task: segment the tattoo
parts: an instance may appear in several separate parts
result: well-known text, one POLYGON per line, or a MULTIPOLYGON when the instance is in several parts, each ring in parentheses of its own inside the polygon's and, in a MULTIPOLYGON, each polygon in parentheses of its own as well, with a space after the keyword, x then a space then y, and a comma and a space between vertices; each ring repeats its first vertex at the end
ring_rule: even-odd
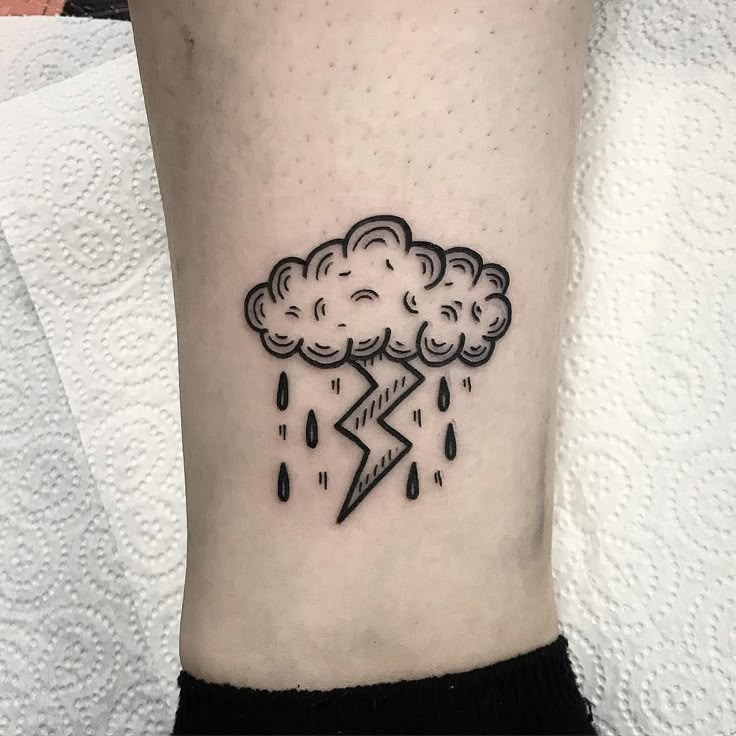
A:
POLYGON ((450 403, 450 392, 447 380, 444 376, 440 379, 437 404, 440 411, 444 413, 448 410, 450 403))
POLYGON ((363 456, 349 489, 338 517, 338 523, 344 520, 363 499, 401 460, 412 449, 412 443, 404 436, 387 423, 386 418, 400 403, 424 381, 424 376, 406 361, 391 361, 380 354, 365 361, 350 360, 350 364, 363 375, 368 384, 368 389, 335 425, 336 429, 363 450, 363 456), (371 429, 374 423, 383 431, 378 436, 371 429), (370 445, 362 439, 364 434, 372 440, 370 445))
POLYGON ((454 460, 457 454, 457 444, 453 424, 448 423, 445 434, 444 451, 445 457, 450 461, 454 460))
POLYGON ((416 462, 412 462, 407 480, 406 493, 407 498, 411 500, 417 499, 419 495, 419 482, 416 462))
MULTIPOLYGON (((374 216, 356 223, 342 239, 331 240, 314 248, 305 259, 290 256, 276 263, 267 281, 256 285, 246 294, 245 314, 248 325, 259 334, 264 349, 277 359, 300 358, 315 369, 334 370, 346 365, 360 375, 368 387, 333 426, 363 452, 337 517, 338 523, 344 521, 376 486, 411 452, 412 442, 388 422, 390 414, 425 381, 424 372, 456 362, 474 370, 490 361, 496 343, 507 331, 511 321, 511 305, 506 295, 510 279, 504 267, 486 262, 480 254, 467 247, 443 248, 430 242, 414 241, 408 223, 396 216, 374 216)), ((440 446, 447 461, 455 460, 458 450, 455 421, 447 422, 440 446)), ((440 376, 435 407, 443 414, 451 410, 452 394, 447 375, 440 376)), ((304 437, 308 448, 315 450, 319 441, 317 412, 308 410, 304 437)), ((285 412, 289 405, 289 380, 284 370, 277 381, 276 407, 285 412)), ((410 464, 405 495, 413 501, 419 497, 420 477, 416 461, 410 464)), ((289 499, 289 478, 285 463, 280 464, 276 491, 281 502, 289 499)), ((340 376, 333 377, 330 384, 332 393, 340 395, 340 376)), ((422 409, 413 411, 413 422, 422 427, 422 409)), ((319 485, 327 487, 327 470, 319 473, 319 485)), ((469 395, 472 389, 469 375, 461 383, 469 395)), ((442 472, 434 471, 434 483, 443 486, 442 472)), ((286 425, 278 431, 286 439, 286 425)))
POLYGON ((278 409, 281 411, 285 411, 288 407, 289 397, 288 378, 286 373, 282 371, 280 374, 277 390, 276 404, 278 409))
POLYGON ((285 463, 281 462, 279 470, 277 484, 277 494, 280 501, 284 502, 288 501, 290 494, 290 482, 287 468, 285 463))
POLYGON ((319 441, 318 424, 314 410, 310 409, 307 418, 305 434, 306 442, 307 445, 311 450, 317 447, 319 441))

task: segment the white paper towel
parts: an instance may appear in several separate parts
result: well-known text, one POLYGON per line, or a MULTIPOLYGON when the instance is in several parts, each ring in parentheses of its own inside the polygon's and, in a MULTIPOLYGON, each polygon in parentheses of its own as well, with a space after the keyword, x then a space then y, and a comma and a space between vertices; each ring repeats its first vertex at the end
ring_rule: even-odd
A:
POLYGON ((736 593, 736 424, 736 259, 736 219, 729 206, 736 194, 736 128, 733 124, 736 86, 736 5, 722 0, 700 2, 624 0, 598 3, 587 73, 575 197, 574 256, 563 374, 554 560, 560 613, 588 695, 594 703, 601 732, 627 734, 732 733, 736 727, 736 634, 733 604, 736 593))
MULTIPOLYGON (((16 734, 119 734, 168 733, 173 719, 174 687, 159 683, 111 531, 108 515, 102 505, 47 339, 4 236, 0 231, 0 479, 0 683, 0 733, 9 736, 16 734)), ((130 26, 118 23, 24 18, 0 21, 0 100, 27 93, 131 51, 130 26)))
POLYGON ((129 24, 119 22, 77 18, 28 17, 0 19, 0 102, 27 94, 59 81, 71 78, 86 69, 116 58, 133 51, 133 42, 129 24))
POLYGON ((0 154, 4 163, 0 180, 0 220, 49 340, 102 502, 105 507, 146 638, 160 674, 174 689, 177 670, 177 635, 185 550, 184 506, 176 365, 175 323, 167 251, 146 122, 141 102, 135 56, 131 55, 95 67, 71 79, 3 104, 4 131, 0 132, 0 154))
MULTIPOLYGON (((574 264, 562 386, 555 557, 560 612, 586 695, 593 701, 602 734, 727 733, 736 730, 736 637, 732 615, 736 586, 736 526, 733 488, 736 466, 736 379, 736 304, 735 219, 728 210, 736 188, 736 144, 733 118, 736 66, 736 7, 724 0, 696 3, 623 0, 598 4, 588 71, 575 203, 574 264)), ((174 323, 162 220, 134 60, 131 56, 0 107, 0 220, 48 337, 134 598, 158 676, 174 690, 176 625, 183 559, 183 505, 176 396, 174 323)), ((93 663, 91 639, 81 639, 80 650, 93 663)))
POLYGON ((102 506, 51 351, 4 237, 0 235, 0 474, 0 683, 0 732, 5 736, 36 734, 120 734, 167 733, 172 723, 171 686, 163 688, 153 667, 111 531, 108 515, 102 506))

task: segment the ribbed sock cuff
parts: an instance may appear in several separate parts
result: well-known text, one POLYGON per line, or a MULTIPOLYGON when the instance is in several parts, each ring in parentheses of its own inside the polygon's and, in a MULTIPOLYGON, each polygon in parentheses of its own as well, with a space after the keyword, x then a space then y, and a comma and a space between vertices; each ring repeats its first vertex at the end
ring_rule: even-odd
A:
POLYGON ((594 734, 589 704, 580 694, 569 660, 566 639, 561 636, 551 644, 502 662, 467 672, 393 683, 351 687, 324 691, 294 690, 269 691, 207 683, 184 672, 179 675, 180 701, 173 734, 296 733, 435 733, 499 733, 594 734))

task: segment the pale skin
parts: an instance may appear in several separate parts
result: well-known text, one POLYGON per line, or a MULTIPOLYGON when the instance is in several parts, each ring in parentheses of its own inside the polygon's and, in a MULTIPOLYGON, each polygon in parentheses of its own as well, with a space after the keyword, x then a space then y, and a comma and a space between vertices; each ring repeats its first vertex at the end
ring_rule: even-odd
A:
POLYGON ((552 474, 559 337, 568 254, 568 212, 589 4, 582 0, 532 2, 415 0, 253 2, 140 0, 130 3, 169 238, 176 303, 188 524, 188 557, 180 645, 183 668, 205 680, 274 689, 295 687, 317 689, 422 677, 480 667, 550 643, 558 634, 550 565, 552 474), (426 382, 391 416, 392 424, 413 442, 411 450, 341 525, 335 521, 362 453, 332 426, 367 386, 350 366, 324 371, 297 357, 273 357, 243 317, 246 292, 267 278, 275 262, 287 256, 304 257, 321 242, 340 237, 361 218, 394 214, 409 222, 415 238, 444 246, 466 246, 509 271, 513 320, 487 364, 471 369, 456 360, 440 369, 421 366, 426 382), (320 419, 319 447, 310 450, 304 442, 304 419, 311 408, 320 419), (458 433, 458 455, 450 464, 442 456, 442 441, 449 418, 458 433), (289 373, 289 411, 279 412, 274 401, 279 372, 289 373), (443 375, 452 388, 453 403, 446 413, 436 411, 437 385, 443 375), (286 459, 292 488, 287 504, 276 497, 276 477, 286 459), (412 460, 419 468, 420 497, 408 501, 405 485, 412 460), (318 486, 318 473, 329 468, 329 488, 318 486), (344 384, 338 396, 329 384, 339 373, 344 384), (421 430, 411 416, 418 406, 424 408, 421 430), (290 425, 287 441, 277 434, 280 422, 290 425), (432 477, 443 467, 441 489, 432 477), (472 376, 472 395, 462 386, 472 376))

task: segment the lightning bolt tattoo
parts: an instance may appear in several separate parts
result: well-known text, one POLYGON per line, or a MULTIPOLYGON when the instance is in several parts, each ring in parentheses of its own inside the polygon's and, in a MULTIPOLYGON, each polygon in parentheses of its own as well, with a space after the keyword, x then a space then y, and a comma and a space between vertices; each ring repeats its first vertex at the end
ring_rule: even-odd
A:
POLYGON ((363 454, 337 519, 337 523, 342 523, 369 493, 401 460, 412 448, 411 441, 387 423, 386 419, 396 407, 412 393, 424 380, 424 376, 407 362, 390 360, 380 355, 367 360, 348 360, 349 364, 367 380, 369 387, 365 392, 334 425, 336 430, 360 447, 363 454))

